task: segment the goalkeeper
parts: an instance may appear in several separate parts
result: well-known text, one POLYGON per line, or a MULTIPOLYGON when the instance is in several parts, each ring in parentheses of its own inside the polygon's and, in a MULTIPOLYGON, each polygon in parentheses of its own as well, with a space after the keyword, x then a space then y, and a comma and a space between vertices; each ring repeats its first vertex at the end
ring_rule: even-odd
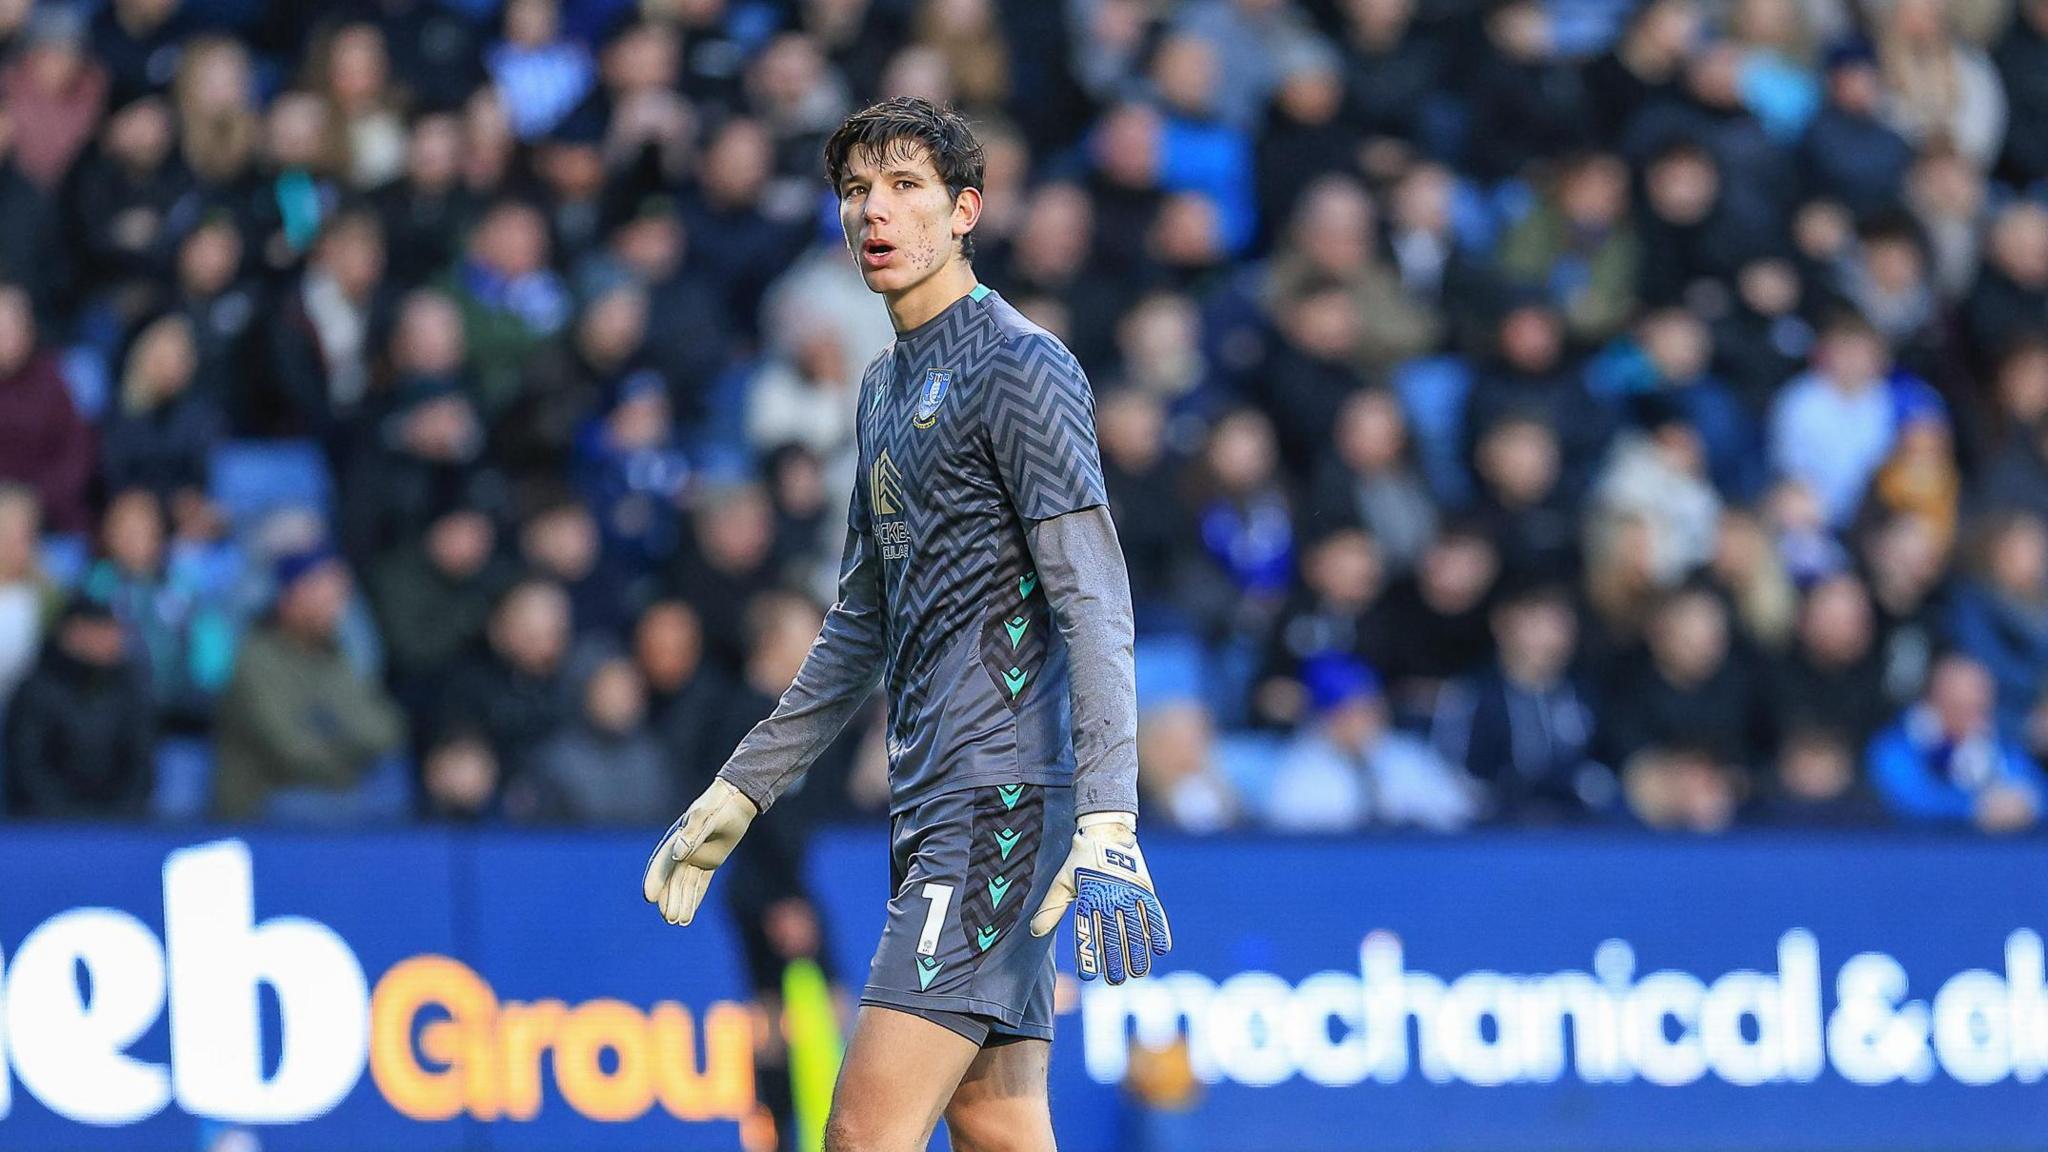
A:
POLYGON ((837 602, 776 711, 754 728, 656 850, 644 876, 644 894, 671 923, 689 923, 715 870, 748 827, 832 739, 880 680, 888 703, 892 896, 827 1123, 827 1152, 921 1151, 943 1115, 956 1150, 1053 1150, 1046 1075, 1053 1024, 1053 932, 1071 904, 1082 978, 1144 976, 1171 938, 1136 839, 1135 693, 1129 587, 1102 481, 1089 384, 1068 349, 976 280, 970 261, 982 202, 982 151, 963 117, 921 99, 899 98, 853 114, 826 142, 825 161, 849 249, 867 286, 884 298, 897 338, 865 371, 857 400, 859 462, 837 602))

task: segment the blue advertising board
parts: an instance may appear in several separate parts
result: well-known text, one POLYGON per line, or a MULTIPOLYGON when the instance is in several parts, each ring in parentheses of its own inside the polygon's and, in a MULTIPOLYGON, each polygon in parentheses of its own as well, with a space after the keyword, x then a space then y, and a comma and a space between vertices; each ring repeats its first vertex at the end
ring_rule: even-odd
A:
MULTIPOLYGON (((1052 1082, 1061 1147, 1076 1152, 1337 1152, 1355 1149, 1598 1150, 1982 1150, 2048 1147, 2048 844, 1957 839, 1484 837, 1449 840, 1147 840, 1177 945, 1151 978, 1114 988, 1063 981, 1052 1082), (1139 1109, 1121 1086, 1148 1050, 1181 1052, 1197 1088, 1185 1111, 1139 1109)), ((410 832, 385 835, 228 834, 10 827, 0 838, 0 1149, 200 1149, 225 1126, 253 1129, 269 1150, 735 1149, 754 1104, 751 1021, 735 937, 717 909, 686 931, 668 927, 638 899, 645 835, 410 832)), ((886 846, 879 831, 823 835, 811 863, 838 979, 857 991, 887 896, 886 846)))

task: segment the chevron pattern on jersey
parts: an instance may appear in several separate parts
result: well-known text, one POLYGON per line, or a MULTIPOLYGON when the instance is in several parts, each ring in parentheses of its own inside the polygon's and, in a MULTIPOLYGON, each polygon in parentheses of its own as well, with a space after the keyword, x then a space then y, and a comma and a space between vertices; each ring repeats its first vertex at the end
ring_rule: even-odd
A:
MULTIPOLYGON (((989 721, 976 710, 1001 703, 1015 711, 1042 693, 1065 691, 1065 662, 1048 658, 1058 643, 1042 590, 1018 583, 1033 574, 1020 507, 1082 508, 1104 501, 1089 387, 1078 365, 1055 340, 991 292, 979 300, 964 298, 920 328, 905 334, 865 374, 857 424, 860 452, 856 500, 865 531, 901 544, 878 551, 886 636, 883 683, 890 707, 892 748, 919 747, 917 736, 952 716, 971 728, 989 721), (952 371, 948 392, 921 428, 917 409, 927 372, 952 371), (995 688, 964 691, 949 653, 980 662, 995 688), (961 642, 974 650, 952 653, 961 642)), ((892 783, 900 797, 927 785, 962 760, 926 743, 917 762, 892 758, 892 783)), ((1072 749, 1035 746, 1018 751, 1036 765, 1071 765, 1072 749)))
POLYGON ((1079 364, 1058 340, 1046 335, 1013 340, 994 367, 985 396, 984 417, 992 451, 1020 514, 1034 521, 1106 502, 1095 431, 1093 398, 1079 364))
POLYGON ((958 925, 971 955, 977 955, 1021 928, 1023 910, 1032 888, 1045 823, 1045 797, 1043 787, 1024 785, 978 787, 973 790, 973 814, 967 876, 959 896, 962 901, 958 925))

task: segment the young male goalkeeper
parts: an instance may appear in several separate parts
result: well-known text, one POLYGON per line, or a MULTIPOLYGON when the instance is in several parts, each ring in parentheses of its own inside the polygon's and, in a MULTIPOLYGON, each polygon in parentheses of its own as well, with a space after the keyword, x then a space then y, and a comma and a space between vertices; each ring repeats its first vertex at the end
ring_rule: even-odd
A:
POLYGON ((1143 976, 1171 942, 1137 839, 1133 631, 1127 575, 1105 499, 1088 381, 1067 348, 974 278, 972 234, 982 209, 983 152, 963 118, 924 99, 892 99, 854 114, 829 138, 824 155, 848 246, 868 287, 883 296, 898 337, 865 371, 858 396, 859 467, 836 602, 793 684, 654 851, 643 892, 672 924, 689 923, 711 878, 748 826, 836 735, 880 679, 888 697, 892 898, 827 1122, 826 1152, 922 1151, 942 1114, 961 1152, 1050 1152, 1055 1147, 1046 1090, 1053 1003, 1052 934, 1071 903, 1076 911, 1077 968, 1082 978, 1143 976))

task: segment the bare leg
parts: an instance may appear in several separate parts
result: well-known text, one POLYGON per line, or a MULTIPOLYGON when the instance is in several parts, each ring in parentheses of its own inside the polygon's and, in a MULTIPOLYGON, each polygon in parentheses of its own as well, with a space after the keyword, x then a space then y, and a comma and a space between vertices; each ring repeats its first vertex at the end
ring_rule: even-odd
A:
POLYGON ((826 1127, 825 1152, 923 1152, 943 1110, 980 1051, 973 1042, 951 1030, 912 1014, 873 1005, 861 1006, 841 1069, 826 1127))
POLYGON ((1050 1044, 1040 1040, 1018 1040, 979 1051, 944 1112, 954 1152, 1055 1152, 1055 1140, 1050 1118, 1047 1083, 1050 1044))

